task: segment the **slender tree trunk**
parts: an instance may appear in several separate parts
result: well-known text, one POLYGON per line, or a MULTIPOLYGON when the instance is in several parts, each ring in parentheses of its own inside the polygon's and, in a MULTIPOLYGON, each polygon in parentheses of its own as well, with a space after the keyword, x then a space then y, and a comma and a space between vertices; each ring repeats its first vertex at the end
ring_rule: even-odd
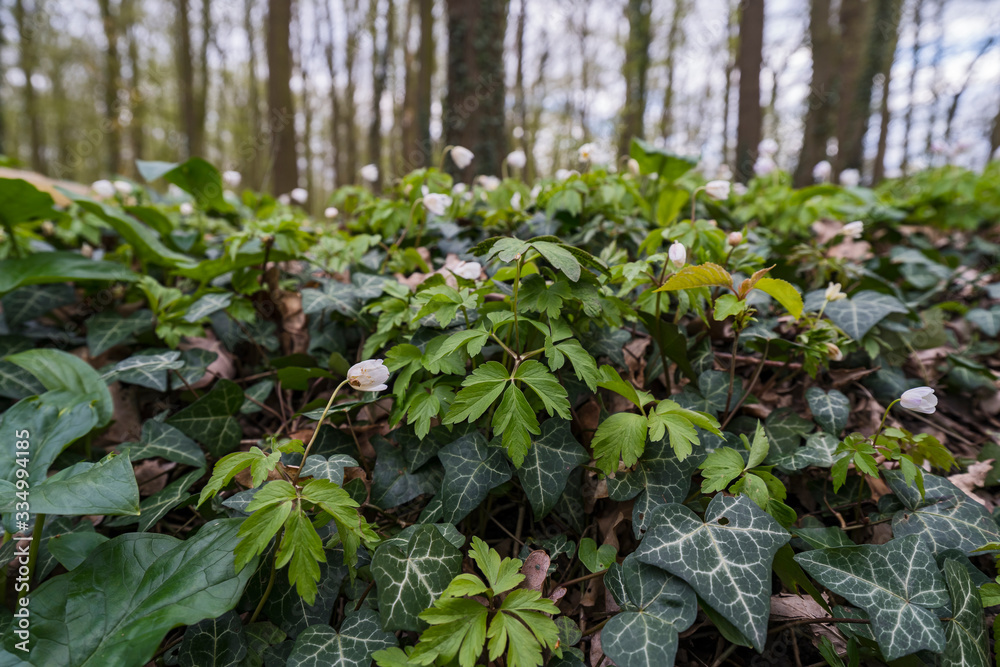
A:
POLYGON ((24 109, 28 118, 29 132, 30 163, 33 170, 40 173, 45 173, 45 164, 43 156, 42 121, 38 104, 38 100, 33 81, 33 76, 35 72, 39 31, 34 22, 35 16, 35 7, 27 11, 23 0, 16 0, 14 7, 14 18, 20 37, 19 48, 20 46, 19 64, 25 78, 24 93, 24 109))
POLYGON ((246 0, 244 18, 244 30, 247 36, 248 48, 248 68, 249 72, 247 104, 248 108, 247 121, 249 128, 249 139, 240 149, 240 162, 244 177, 249 185, 256 187, 262 187, 260 170, 258 166, 260 160, 262 132, 258 73, 257 68, 257 44, 253 13, 255 0, 246 0))
MULTIPOLYGON (((535 180, 538 172, 532 149, 536 144, 535 140, 541 125, 542 114, 544 109, 542 103, 535 103, 533 107, 533 111, 529 125, 525 130, 526 150, 526 156, 525 179, 529 182, 535 180)), ((538 61, 538 67, 534 81, 531 87, 531 96, 533 100, 544 100, 546 96, 546 83, 545 74, 550 57, 548 30, 543 30, 540 40, 540 55, 538 61)))
MULTIPOLYGON (((931 154, 940 106, 940 95, 945 82, 941 74, 941 66, 944 55, 944 30, 939 30, 935 43, 932 58, 932 100, 930 106, 930 113, 925 140, 925 154, 931 154)), ((945 0, 934 0, 937 4, 932 24, 942 27, 945 0)))
POLYGON ((197 128, 196 91, 194 80, 194 66, 192 49, 189 0, 177 0, 177 26, 176 30, 178 41, 176 49, 177 57, 179 81, 180 112, 186 140, 186 157, 197 155, 197 128))
POLYGON ((413 152, 416 144, 416 49, 410 47, 410 38, 418 8, 418 0, 407 0, 406 13, 406 19, 400 41, 403 52, 404 93, 401 111, 399 118, 401 150, 397 156, 395 167, 398 171, 405 173, 409 171, 412 163, 411 152, 413 152))
POLYGON ((627 43, 623 73, 626 84, 625 102, 622 114, 621 129, 618 150, 618 155, 628 155, 632 137, 644 137, 643 125, 646 103, 647 76, 649 65, 649 47, 651 39, 651 17, 652 5, 651 0, 628 0, 626 12, 629 24, 629 35, 627 43))
POLYGON ((967 89, 972 78, 976 64, 993 46, 996 42, 996 37, 990 37, 982 46, 968 67, 964 81, 953 97, 948 109, 946 117, 945 134, 944 140, 946 144, 950 143, 954 119, 956 114, 960 99, 967 89))
POLYGON ((321 21, 326 27, 325 32, 321 29, 319 33, 324 39, 324 53, 330 79, 330 96, 331 112, 329 129, 330 133, 331 161, 334 172, 334 186, 340 186, 347 183, 343 162, 343 153, 339 139, 340 135, 340 104, 336 81, 337 70, 335 65, 334 50, 334 33, 330 7, 328 2, 320 2, 319 6, 323 12, 321 21))
POLYGON ((582 137, 585 141, 589 139, 590 133, 588 118, 590 71, 590 63, 591 59, 588 44, 588 39, 590 35, 589 26, 589 0, 583 0, 574 9, 574 14, 580 17, 580 22, 578 26, 578 34, 580 69, 580 85, 579 104, 577 109, 582 137))
POLYGON ((111 5, 111 0, 100 0, 100 9, 107 46, 105 57, 104 106, 106 129, 105 143, 107 147, 107 157, 106 168, 109 174, 120 174, 121 148, 121 125, 119 117, 120 112, 118 94, 121 87, 121 67, 118 42, 119 34, 119 18, 111 5))
POLYGON ((735 177, 739 181, 745 183, 753 176, 753 167, 756 157, 757 147, 761 139, 762 115, 760 101, 760 78, 762 59, 764 24, 764 0, 747 0, 743 3, 740 21, 738 63, 740 71, 739 100, 735 177))
MULTIPOLYGON (((905 174, 908 170, 913 110, 915 105, 915 97, 916 83, 919 70, 919 64, 921 47, 920 36, 922 24, 922 16, 923 0, 916 0, 914 8, 914 39, 911 54, 912 67, 908 85, 908 103, 904 117, 904 137, 901 164, 901 171, 905 174)), ((876 160, 876 172, 881 172, 882 166, 881 162, 876 160)), ((882 142, 884 131, 880 136, 880 147, 882 142)), ((875 178, 880 181, 881 173, 875 178)))
POLYGON ((992 158, 998 149, 1000 149, 1000 111, 999 109, 993 120, 992 129, 990 136, 990 157, 992 158))
POLYGON ((141 76, 143 65, 140 58, 137 32, 141 15, 139 7, 141 0, 123 0, 123 14, 126 18, 127 46, 128 59, 131 71, 128 94, 131 119, 129 126, 129 136, 132 160, 128 170, 134 174, 135 160, 144 158, 145 145, 144 136, 145 111, 141 88, 141 76))
MULTIPOLYGON (((728 163, 730 159, 730 112, 732 92, 732 80, 736 65, 737 54, 736 50, 738 37, 738 25, 739 5, 732 7, 727 4, 726 52, 726 63, 724 73, 723 99, 722 158, 724 163, 728 163)), ((710 85, 705 85, 706 95, 711 95, 710 85)), ((700 117, 700 111, 695 117, 700 117)))
POLYGON ((69 60, 73 55, 65 51, 51 57, 51 69, 49 75, 52 88, 51 94, 52 106, 55 111, 55 140, 56 164, 49 164, 49 175, 54 178, 74 180, 78 172, 74 167, 73 162, 78 162, 71 159, 70 150, 71 145, 70 128, 76 122, 66 90, 66 73, 68 69, 69 60))
POLYGON ((310 83, 309 70, 306 64, 309 58, 303 33, 300 15, 293 15, 294 41, 297 47, 292 49, 293 61, 293 72, 298 72, 302 82, 302 87, 300 96, 303 120, 302 146, 305 166, 303 175, 305 187, 308 197, 307 201, 301 206, 311 215, 316 198, 314 191, 312 138, 313 126, 313 117, 310 90, 310 83))
POLYGON ((524 78, 524 39, 526 19, 526 0, 520 0, 516 29, 516 51, 517 61, 515 79, 515 115, 516 121, 522 132, 522 136, 519 142, 524 147, 523 137, 527 129, 527 113, 524 78))
POLYGON ((874 5, 884 0, 842 0, 840 11, 839 78, 838 86, 837 127, 838 150, 835 162, 835 174, 847 168, 861 169, 863 137, 870 114, 872 80, 875 73, 872 69, 872 45, 869 38, 880 28, 874 20, 874 5))
POLYGON ((385 92, 390 62, 389 57, 393 40, 395 11, 392 0, 387 0, 385 33, 380 48, 377 32, 377 25, 375 20, 380 3, 379 0, 373 0, 372 5, 373 10, 371 21, 371 27, 373 47, 373 91, 371 117, 368 134, 368 150, 370 162, 376 164, 379 168, 379 177, 373 185, 376 192, 380 190, 383 179, 381 117, 381 101, 385 92))
POLYGON ((444 120, 446 141, 449 145, 463 145, 476 153, 476 159, 466 171, 472 170, 477 174, 499 174, 507 146, 505 130, 505 96, 503 50, 507 11, 507 0, 448 0, 448 86, 444 120))
MULTIPOLYGON (((6 143, 6 124, 4 120, 4 112, 6 105, 0 95, 0 155, 6 155, 7 144, 6 143)), ((4 17, 0 14, 0 52, 4 52, 5 40, 3 34, 3 21, 4 17)), ((0 60, 0 81, 3 81, 5 77, 4 63, 0 60)))
POLYGON ((358 175, 358 146, 359 142, 355 96, 356 90, 355 80, 357 60, 355 56, 358 50, 360 29, 360 20, 358 16, 358 0, 347 0, 345 7, 347 26, 346 58, 345 62, 347 79, 344 97, 344 112, 341 116, 341 122, 342 142, 345 146, 345 178, 350 182, 354 182, 358 175))
POLYGON ((802 187, 812 182, 812 170, 816 163, 827 158, 827 141, 833 134, 834 103, 837 97, 836 91, 837 51, 830 23, 830 0, 812 0, 809 29, 812 53, 812 71, 810 89, 807 105, 802 147, 793 177, 793 184, 797 187, 802 187))
POLYGON ((660 135, 667 140, 674 131, 673 107, 674 103, 674 73, 677 54, 683 43, 684 33, 682 23, 688 9, 686 0, 674 0, 674 4, 670 27, 667 40, 667 53, 666 60, 667 76, 660 122, 660 135))
MULTIPOLYGON (((208 60, 208 47, 212 40, 212 25, 210 0, 202 0, 202 9, 201 26, 202 30, 199 54, 199 72, 197 86, 193 92, 195 109, 195 121, 192 137, 192 155, 206 157, 205 129, 207 113, 207 101, 210 88, 210 72, 208 60)), ((192 86, 196 85, 193 80, 192 86)))
POLYGON ((413 167, 428 166, 431 162, 432 150, 433 146, 430 132, 432 97, 432 80, 435 67, 433 0, 420 0, 420 10, 419 75, 417 81, 416 140, 422 160, 413 167))
MULTIPOLYGON (((899 36, 899 21, 897 17, 896 30, 891 31, 887 34, 884 49, 886 54, 883 59, 883 64, 880 107, 880 123, 876 156, 873 164, 872 177, 872 184, 876 184, 884 178, 885 167, 884 163, 887 146, 889 127, 891 119, 891 113, 888 105, 892 76, 892 67, 899 36)), ((914 58, 914 66, 916 66, 916 58, 914 58)), ((909 141, 904 141, 905 146, 909 141)))
POLYGON ((271 140, 271 161, 272 167, 271 190, 273 194, 285 194, 298 186, 298 173, 294 108, 290 85, 292 62, 290 46, 290 31, 293 3, 289 0, 268 0, 267 32, 268 86, 268 106, 271 140))

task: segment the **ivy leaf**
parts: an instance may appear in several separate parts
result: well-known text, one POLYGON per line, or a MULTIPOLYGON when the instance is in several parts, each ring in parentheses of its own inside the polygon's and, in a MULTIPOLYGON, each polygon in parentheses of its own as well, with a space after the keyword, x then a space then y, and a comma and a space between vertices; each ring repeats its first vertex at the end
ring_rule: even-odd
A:
POLYGON ((624 412, 612 414, 599 425, 591 444, 594 454, 596 467, 608 475, 614 474, 619 468, 620 460, 627 467, 633 466, 642 454, 646 444, 647 420, 643 415, 624 412))
POLYGON ((702 265, 687 265, 676 273, 655 291, 673 291, 711 286, 717 286, 733 289, 732 277, 726 269, 714 263, 706 263, 702 265))
POLYGON ((339 633, 327 624, 314 625, 307 628, 298 636, 286 663, 286 667, 314 667, 321 665, 328 667, 368 667, 371 663, 373 654, 377 651, 396 646, 397 642, 393 634, 380 629, 375 612, 369 608, 364 606, 357 611, 350 612, 344 620, 339 633))
POLYGON ((623 611, 610 619, 601 634, 603 651, 620 667, 645 667, 651 665, 674 665, 679 636, 678 635, 692 625, 697 615, 697 598, 693 590, 681 580, 656 567, 642 563, 631 553, 620 565, 613 564, 604 578, 623 611))
POLYGON ((946 559, 944 566, 944 577, 951 601, 952 612, 945 626, 946 647, 942 659, 942 664, 948 667, 989 667, 990 661, 989 642, 984 621, 983 606, 980 596, 967 569, 955 559, 946 559))
POLYGON ((843 393, 835 389, 826 392, 818 387, 810 387, 806 392, 806 399, 817 423, 825 431, 833 435, 839 435, 846 427, 850 411, 850 401, 843 393))
POLYGON ((675 453, 666 441, 651 441, 647 446, 635 469, 630 471, 619 471, 614 478, 607 478, 608 494, 612 500, 625 501, 635 498, 632 517, 634 534, 639 540, 648 528, 648 522, 655 508, 668 503, 683 503, 687 496, 691 480, 691 474, 697 463, 694 457, 689 457, 683 462, 679 461, 675 453))
POLYGON ((965 316, 966 320, 973 324, 983 332, 987 336, 994 339, 1000 332, 1000 306, 995 306, 988 310, 981 308, 975 308, 968 311, 965 316))
POLYGON ((438 456, 446 470, 440 494, 443 506, 442 522, 455 524, 462 520, 483 501, 492 489, 509 480, 513 474, 500 448, 487 445, 484 437, 478 432, 472 432, 439 449, 438 456))
POLYGON ((242 434, 242 429, 239 423, 234 417, 239 412, 244 400, 243 392, 237 383, 224 379, 218 382, 211 390, 193 403, 165 421, 167 423, 205 446, 210 454, 217 457, 230 452, 237 448, 242 434))
POLYGON ((796 319, 800 317, 803 310, 803 300, 801 295, 793 285, 784 280, 767 277, 762 277, 755 282, 754 287, 768 294, 776 300, 796 319))
POLYGON ((608 569, 616 562, 617 550, 612 544, 603 544, 598 548, 596 543, 592 538, 586 537, 581 540, 578 555, 581 562, 591 573, 598 572, 608 569))
POLYGON ((440 487, 441 479, 440 467, 426 467, 415 473, 411 471, 402 450, 393 446, 384 438, 376 436, 371 441, 376 453, 376 464, 372 474, 371 500, 374 505, 384 509, 396 507, 410 501, 423 494, 435 494, 440 487))
POLYGON ((791 537, 772 517, 764 512, 746 496, 732 497, 716 494, 709 504, 703 521, 684 505, 668 504, 654 510, 647 533, 635 553, 638 561, 662 568, 686 581, 707 604, 729 621, 752 642, 758 650, 763 650, 770 609, 771 567, 775 554, 791 537))
POLYGON ((445 417, 443 424, 452 424, 464 421, 475 421, 487 410, 500 395, 511 378, 503 365, 493 360, 479 366, 462 383, 463 389, 457 393, 455 399, 445 417))
POLYGON ((299 476, 304 479, 309 477, 327 479, 339 486, 343 484, 344 469, 350 467, 358 467, 358 462, 351 456, 340 454, 334 454, 328 457, 312 454, 301 468, 299 476))
POLYGON ((454 576, 461 571, 462 554, 434 525, 422 525, 416 529, 408 539, 393 538, 379 546, 372 559, 371 571, 376 584, 382 628, 388 631, 402 630, 419 631, 425 627, 417 617, 422 611, 431 606, 438 597, 448 586, 454 576))
POLYGON ((157 457, 198 468, 206 468, 206 460, 204 454, 198 445, 174 427, 154 419, 146 421, 143 425, 139 442, 122 443, 119 447, 120 452, 130 447, 130 456, 133 461, 157 457))
POLYGON ((894 536, 918 535, 934 555, 949 549, 957 549, 969 555, 986 543, 1000 542, 1000 530, 988 511, 981 505, 973 500, 946 478, 924 473, 924 496, 921 500, 919 490, 907 483, 903 472, 898 470, 886 470, 884 474, 886 482, 905 507, 894 515, 892 523, 894 536))
POLYGON ((135 355, 117 363, 106 373, 102 377, 106 382, 119 381, 149 388, 161 392, 167 392, 169 384, 168 379, 168 371, 183 368, 185 363, 180 360, 181 351, 167 351, 158 354, 142 355, 135 355))
POLYGON ((866 545, 814 550, 796 555, 795 560, 818 582, 867 612, 872 622, 872 631, 886 659, 891 660, 925 649, 938 652, 945 650, 945 634, 937 617, 932 610, 942 607, 949 601, 941 574, 930 553, 915 534, 894 539, 884 545, 866 545))
POLYGON ((539 520, 545 516, 554 508, 566 486, 569 475, 579 466, 589 462, 589 456, 573 435, 568 421, 553 418, 541 423, 541 435, 534 440, 521 467, 517 471, 518 478, 533 509, 535 519, 539 520))
POLYGON ((219 617, 206 619, 186 628, 178 653, 178 662, 181 667, 199 667, 203 665, 212 665, 216 667, 240 667, 249 649, 240 616, 234 611, 229 611, 219 617))
POLYGON ((835 324, 856 341, 860 341, 869 330, 891 313, 905 313, 909 311, 896 297, 868 290, 856 294, 852 297, 828 303, 824 312, 835 324))
POLYGON ((25 323, 44 315, 59 307, 75 303, 76 297, 73 288, 66 284, 59 283, 48 285, 42 285, 18 289, 0 297, 0 304, 3 310, 2 319, 12 328, 18 328, 25 323))

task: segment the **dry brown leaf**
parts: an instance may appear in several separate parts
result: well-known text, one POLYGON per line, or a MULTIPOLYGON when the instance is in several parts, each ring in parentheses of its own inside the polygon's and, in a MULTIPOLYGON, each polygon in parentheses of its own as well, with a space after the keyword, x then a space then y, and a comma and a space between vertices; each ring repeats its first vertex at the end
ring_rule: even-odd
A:
POLYGON ((134 472, 141 496, 149 496, 163 489, 167 483, 168 472, 177 467, 177 463, 157 458, 149 458, 133 464, 134 472))
POLYGON ((521 571, 525 578, 520 587, 541 592, 551 561, 549 555, 543 550, 533 550, 524 561, 521 571))
POLYGON ((984 488, 986 484, 986 478, 992 469, 993 459, 988 459, 983 461, 977 462, 972 464, 968 467, 967 472, 948 476, 948 480, 954 484, 959 488, 968 496, 977 502, 985 506, 988 505, 986 501, 974 492, 977 490, 984 488))
MULTIPOLYGON (((219 355, 208 367, 205 376, 190 384, 191 388, 196 389, 202 388, 212 383, 216 377, 220 378, 233 379, 236 373, 235 357, 225 347, 221 342, 213 337, 185 337, 178 346, 181 351, 196 348, 215 352, 219 355)), ((213 336, 210 332, 207 336, 213 336)))

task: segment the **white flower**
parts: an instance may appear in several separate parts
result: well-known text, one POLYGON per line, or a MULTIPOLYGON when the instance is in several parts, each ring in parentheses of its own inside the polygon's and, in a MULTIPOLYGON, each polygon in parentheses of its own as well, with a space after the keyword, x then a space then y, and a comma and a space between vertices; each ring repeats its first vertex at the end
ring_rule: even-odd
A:
POLYGON ((510 202, 512 209, 519 211, 521 210, 521 192, 515 192, 512 196, 510 202))
POLYGON ((704 186, 705 192, 712 198, 716 200, 725 200, 729 197, 731 185, 729 181, 721 180, 712 180, 704 186))
POLYGON ((290 198, 297 203, 305 203, 308 198, 308 192, 303 188, 294 188, 290 194, 290 198))
POLYGON ((578 157, 579 161, 589 163, 594 158, 595 146, 593 143, 587 143, 579 147, 578 152, 578 157))
POLYGON ((734 194, 738 196, 744 196, 748 191, 747 186, 742 183, 734 183, 732 189, 734 194))
POLYGON ((860 181, 860 172, 856 169, 847 169, 839 174, 839 180, 841 185, 847 187, 855 187, 859 185, 860 181))
POLYGON ((765 138, 758 144, 758 151, 761 156, 773 156, 778 150, 778 144, 773 138, 765 138))
POLYGON ((734 247, 740 245, 743 241, 743 236, 741 232, 737 231, 733 231, 728 234, 727 238, 728 244, 734 247))
POLYGON ((499 187, 501 182, 499 178, 495 176, 485 175, 481 175, 477 177, 476 181, 484 190, 491 192, 495 190, 499 187))
POLYGON ((823 160, 814 165, 812 174, 814 181, 825 182, 829 180, 832 173, 832 166, 829 161, 823 160))
POLYGON ((114 196, 116 192, 114 185, 108 180, 103 179, 97 181, 92 184, 92 189, 98 196, 106 198, 114 196))
POLYGON ((843 353, 837 345, 827 341, 826 346, 828 355, 831 360, 837 362, 842 361, 844 357, 843 353))
POLYGON ((841 284, 830 282, 825 291, 825 300, 831 302, 838 301, 846 298, 846 294, 841 291, 841 284))
POLYGON ((842 229, 842 233, 847 237, 857 240, 862 236, 864 229, 864 223, 861 221, 854 221, 845 225, 842 229))
POLYGON ((461 195, 467 191, 468 187, 465 183, 459 183, 453 184, 452 190, 452 194, 457 196, 461 195))
POLYGON ((362 167, 359 171, 360 174, 363 179, 369 182, 374 182, 378 180, 379 176, 379 168, 374 164, 369 164, 362 167))
POLYGON ((349 384, 354 388, 360 391, 383 391, 388 388, 385 383, 391 375, 381 359, 369 359, 356 364, 349 369, 347 376, 349 384))
POLYGON ((777 169, 777 165, 771 157, 763 154, 762 156, 758 157, 754 165, 754 172, 756 176, 765 176, 771 173, 777 169))
POLYGON ((278 199, 279 203, 283 204, 284 205, 289 205, 291 201, 289 194, 286 193, 279 196, 278 199))
POLYGON ((81 245, 80 254, 84 257, 89 259, 93 257, 94 253, 94 248, 85 242, 81 245))
POLYGON ((728 164, 723 164, 718 167, 716 178, 723 181, 729 181, 733 178, 733 174, 731 169, 728 164))
POLYGON ((239 187, 242 178, 240 172, 232 170, 228 170, 222 173, 222 179, 226 187, 233 189, 239 187))
POLYGON ((179 210, 181 215, 188 216, 193 214, 194 210, 194 206, 189 202, 184 202, 180 204, 179 210))
POLYGON ((470 280, 476 280, 480 277, 482 270, 481 264, 477 262, 471 262, 461 261, 452 269, 451 269, 454 274, 462 278, 470 280))
POLYGON ((519 149, 509 153, 506 159, 508 165, 512 167, 520 169, 525 167, 527 160, 525 152, 519 149))
POLYGON ((325 218, 329 219, 333 219, 337 218, 339 214, 339 210, 335 207, 327 207, 324 212, 325 218))
POLYGON ((530 196, 533 201, 537 200, 542 188, 540 184, 536 184, 530 192, 530 196))
POLYGON ((454 146, 450 152, 451 157, 456 166, 460 169, 464 169, 470 165, 474 158, 473 152, 462 146, 454 146))
POLYGON ((113 185, 114 189, 119 193, 123 195, 127 195, 133 192, 133 188, 132 184, 124 180, 114 180, 113 185))
POLYGON ((668 249, 668 258, 677 265, 680 266, 685 265, 687 256, 685 246, 679 242, 675 242, 668 249))
POLYGON ((52 236, 55 231, 55 226, 53 222, 48 220, 42 221, 41 230, 43 235, 48 236, 52 236))
POLYGON ((633 176, 638 177, 641 173, 641 169, 639 164, 637 160, 633 158, 629 158, 627 165, 629 171, 633 176))
POLYGON ((426 209, 430 212, 438 216, 443 216, 447 209, 452 203, 452 198, 448 195, 437 193, 431 193, 423 196, 423 202, 426 209))
POLYGON ((905 391, 900 398, 900 405, 906 409, 926 414, 932 414, 936 411, 936 407, 938 400, 932 388, 926 386, 922 386, 905 391))
POLYGON ((568 180, 571 176, 575 175, 579 175, 579 172, 575 170, 560 169, 555 172, 555 179, 562 181, 568 180))

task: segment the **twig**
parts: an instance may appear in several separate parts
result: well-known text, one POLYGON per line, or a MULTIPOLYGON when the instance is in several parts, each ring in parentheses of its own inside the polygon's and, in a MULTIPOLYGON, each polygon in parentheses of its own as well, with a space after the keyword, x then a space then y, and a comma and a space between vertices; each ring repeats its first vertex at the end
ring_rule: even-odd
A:
POLYGON ((181 373, 176 369, 171 369, 174 374, 180 379, 188 390, 194 395, 196 399, 200 398, 198 392, 193 388, 191 386, 181 373))
MULTIPOLYGON (((583 632, 581 635, 585 637, 594 634, 602 629, 607 623, 611 619, 609 618, 583 632)), ((600 662, 597 663, 600 664, 600 662)))
POLYGON ((768 634, 775 634, 796 626, 812 624, 846 623, 867 624, 872 622, 868 619, 862 619, 846 617, 816 617, 812 618, 800 618, 780 626, 768 630, 768 634))
POLYGON ((354 609, 355 612, 359 611, 364 601, 374 586, 375 584, 374 578, 367 586, 354 609))
POLYGON ((766 341, 765 348, 762 354, 762 358, 751 381, 736 404, 727 416, 725 420, 720 427, 720 430, 726 427, 751 393, 758 381, 763 368, 766 364, 770 341, 766 341))
POLYGON ((557 585, 556 588, 563 587, 567 587, 571 585, 602 576, 607 573, 607 569, 579 577, 563 582, 557 585))

